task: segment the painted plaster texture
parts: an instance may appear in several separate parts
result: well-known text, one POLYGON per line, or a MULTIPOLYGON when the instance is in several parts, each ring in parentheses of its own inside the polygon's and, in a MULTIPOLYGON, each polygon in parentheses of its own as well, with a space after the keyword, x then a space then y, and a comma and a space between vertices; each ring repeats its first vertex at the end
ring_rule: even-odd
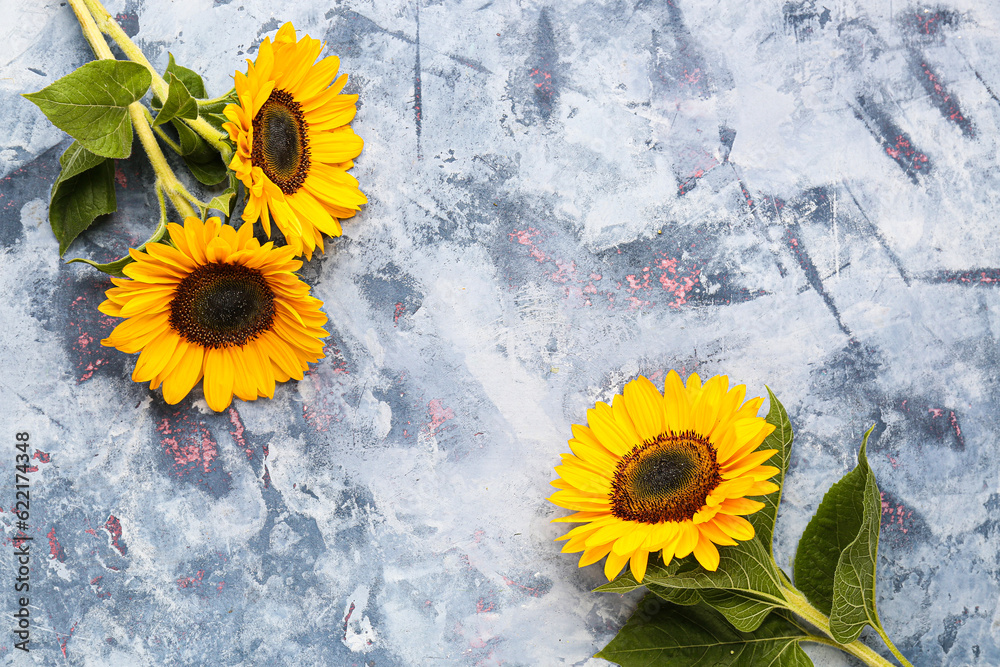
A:
MULTIPOLYGON (((998 665, 998 614, 1000 246, 996 241, 1000 170, 1000 24, 986 3, 640 0, 633 2, 267 2, 263 0, 117 0, 107 6, 159 69, 172 54, 220 95, 266 35, 288 20, 338 54, 360 100, 354 127, 367 143, 353 171, 371 201, 303 272, 331 319, 325 359, 267 399, 210 412, 199 388, 176 407, 129 378, 135 359, 99 344, 116 323, 96 311, 109 279, 86 266, 61 262, 47 220, 48 193, 67 139, 19 94, 40 89, 92 57, 68 6, 56 1, 4 3, 0 42, 0 315, 3 508, 12 504, 13 433, 28 430, 32 444, 32 653, 20 656, 4 622, 0 654, 9 665, 588 665, 634 609, 636 598, 590 593, 604 578, 558 550, 561 511, 545 501, 572 424, 640 373, 660 383, 667 370, 727 375, 759 396, 768 384, 787 406, 797 437, 776 537, 778 560, 785 566, 824 490, 853 466, 862 431, 876 425, 868 453, 884 497, 878 602, 888 632, 916 666, 998 665)), ((150 170, 139 152, 115 166, 120 210, 75 242, 66 255, 111 260, 149 235, 157 215, 150 170)), ((0 607, 12 613, 13 516, 4 509, 0 607)), ((835 650, 807 648, 818 666, 849 665, 835 650)))

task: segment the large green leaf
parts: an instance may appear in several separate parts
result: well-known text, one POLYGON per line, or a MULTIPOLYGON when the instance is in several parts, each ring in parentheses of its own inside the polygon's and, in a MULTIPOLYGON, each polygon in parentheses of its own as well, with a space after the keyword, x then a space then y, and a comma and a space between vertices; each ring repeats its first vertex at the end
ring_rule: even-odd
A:
POLYGON ((827 492, 799 541, 793 569, 795 584, 811 603, 826 615, 830 615, 833 604, 835 576, 841 556, 850 544, 856 541, 864 526, 866 489, 868 477, 872 474, 864 454, 870 430, 865 435, 859 455, 859 465, 832 486, 827 492))
POLYGON ((80 142, 84 148, 102 157, 123 158, 130 156, 132 140, 132 127, 127 107, 145 94, 151 84, 151 74, 141 65, 129 61, 99 60, 88 63, 37 92, 23 95, 41 109, 53 124, 80 142))
POLYGON ((808 637, 801 629, 777 614, 771 614, 752 634, 735 630, 721 615, 703 605, 688 607, 677 606, 649 594, 642 601, 637 610, 613 640, 595 656, 617 663, 623 667, 688 667, 692 666, 775 667, 811 667, 812 662, 798 644, 808 637))
MULTIPOLYGON (((668 588, 702 590, 719 589, 741 593, 755 599, 783 601, 780 579, 770 557, 757 538, 731 545, 719 547, 720 561, 717 570, 713 572, 704 570, 692 556, 679 560, 675 559, 666 567, 659 563, 649 563, 643 584, 654 584, 668 588)), ((627 570, 613 581, 599 587, 594 591, 624 593, 643 586, 633 578, 631 572, 627 570)))
POLYGON ((876 609, 876 567, 881 515, 881 497, 874 474, 868 464, 865 449, 871 429, 865 435, 859 454, 857 471, 864 477, 864 489, 860 499, 862 513, 860 529, 855 540, 848 545, 839 558, 834 576, 832 609, 830 615, 830 627, 834 639, 842 643, 848 643, 857 639, 866 624, 881 630, 881 626, 876 609))
POLYGON ((680 559, 673 559, 669 565, 664 566, 658 556, 651 558, 647 568, 646 582, 639 582, 633 577, 629 568, 625 569, 616 579, 594 589, 594 592, 603 592, 623 594, 642 587, 648 581, 650 573, 655 571, 659 578, 669 577, 676 572, 684 561, 680 559))
POLYGON ((783 601, 780 579, 768 553, 757 539, 753 538, 733 546, 723 546, 719 548, 720 562, 716 572, 708 571, 701 567, 693 557, 688 557, 674 573, 666 574, 661 567, 649 566, 644 581, 672 588, 711 589, 721 589, 744 593, 751 597, 783 601))
POLYGON ((181 80, 169 71, 167 75, 169 86, 167 99, 154 120, 153 125, 158 126, 175 118, 197 119, 199 111, 197 103, 181 80))
MULTIPOLYGON (((769 402, 769 411, 766 417, 766 422, 774 425, 775 429, 763 442, 761 449, 775 449, 779 451, 766 462, 779 468, 779 474, 772 479, 778 486, 783 487, 784 478, 790 461, 793 438, 792 428, 785 409, 768 386, 769 402)), ((765 507, 746 518, 753 524, 758 539, 767 548, 769 553, 773 554, 773 534, 781 496, 781 487, 779 490, 758 499, 765 503, 765 507)))
POLYGON ((49 209, 50 225, 59 244, 59 255, 63 255, 77 236, 89 227, 98 216, 114 212, 117 208, 116 196, 114 186, 114 160, 94 155, 81 146, 79 142, 74 142, 59 159, 63 168, 52 187, 49 209))

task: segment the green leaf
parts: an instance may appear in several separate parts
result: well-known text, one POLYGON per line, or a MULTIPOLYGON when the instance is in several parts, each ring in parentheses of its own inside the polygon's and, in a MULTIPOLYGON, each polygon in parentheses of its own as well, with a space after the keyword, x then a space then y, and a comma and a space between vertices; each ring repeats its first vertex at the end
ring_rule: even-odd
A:
POLYGON ((205 185, 216 185, 226 179, 228 170, 225 164, 217 153, 214 153, 213 157, 204 162, 200 162, 193 158, 185 157, 183 158, 188 168, 197 180, 205 185))
POLYGON ((858 458, 858 465, 855 470, 864 478, 864 489, 859 501, 861 508, 861 525, 857 536, 841 554, 836 567, 833 584, 833 601, 830 616, 830 625, 833 638, 840 643, 849 643, 857 639, 865 625, 869 624, 884 635, 876 609, 876 566, 881 516, 881 496, 873 473, 866 459, 866 444, 874 426, 865 434, 858 458))
POLYGON ((653 583, 670 588, 707 589, 721 589, 742 593, 752 598, 772 599, 783 602, 780 579, 772 560, 757 538, 732 545, 719 547, 720 561, 717 571, 711 572, 701 567, 693 557, 686 558, 676 572, 669 574, 662 566, 654 565, 649 566, 644 579, 646 583, 653 583))
POLYGON ((116 196, 114 186, 114 162, 88 152, 78 142, 74 142, 60 158, 63 169, 52 188, 49 209, 50 225, 59 243, 59 255, 63 255, 77 236, 89 227, 98 216, 114 212, 117 208, 116 196))
POLYGON ((102 157, 123 158, 130 156, 132 140, 132 126, 127 107, 145 94, 151 84, 151 75, 143 66, 129 61, 99 60, 88 63, 37 92, 23 95, 41 109, 53 124, 81 143, 84 148, 102 157))
POLYGON ((167 99, 155 119, 153 125, 157 126, 175 118, 197 119, 199 113, 197 104, 182 81, 171 72, 167 73, 169 86, 167 99))
MULTIPOLYGON (((68 263, 80 262, 85 263, 107 274, 119 277, 126 277, 122 269, 134 260, 128 254, 123 257, 111 262, 102 264, 83 258, 75 258, 68 261, 68 263)), ((150 238, 136 249, 141 252, 145 249, 148 244, 158 242, 166 235, 167 229, 166 221, 162 219, 161 223, 150 238)))
POLYGON ((754 527, 758 539, 773 556, 773 535, 784 479, 790 460, 793 437, 792 428, 786 411, 768 386, 769 402, 769 411, 765 419, 766 422, 775 426, 775 430, 765 439, 760 449, 774 449, 779 450, 766 463, 779 469, 778 477, 771 479, 780 487, 777 491, 758 499, 766 504, 761 510, 747 517, 754 527))
POLYGON ((831 614, 833 604, 835 576, 841 556, 851 543, 856 541, 865 525, 866 488, 871 471, 864 454, 870 429, 865 436, 859 456, 859 465, 830 488, 804 531, 797 548, 793 572, 796 587, 806 596, 808 600, 827 616, 831 614))
POLYGON ((662 599, 679 605, 688 606, 699 604, 703 601, 701 593, 694 589, 687 589, 669 588, 651 583, 647 586, 649 591, 653 593, 662 599))
POLYGON ((723 615, 736 629, 746 632, 751 632, 757 629, 764 621, 776 605, 739 592, 718 589, 702 591, 701 596, 704 602, 723 615))
POLYGON ((208 208, 218 210, 224 213, 227 218, 230 214, 230 208, 233 198, 235 195, 235 189, 231 186, 230 186, 220 194, 213 198, 208 204, 208 208))
POLYGON ((70 260, 66 263, 74 263, 78 262, 85 263, 99 270, 106 274, 118 277, 126 277, 122 270, 126 266, 133 261, 129 255, 112 262, 101 264, 85 258, 75 258, 70 260))
MULTIPOLYGON (((632 575, 629 568, 625 568, 623 572, 614 580, 594 589, 594 592, 602 592, 623 594, 642 587, 644 583, 637 582, 632 575)), ((648 583, 649 573, 655 571, 660 578, 669 577, 679 569, 684 560, 674 558, 669 565, 663 566, 662 561, 657 555, 654 560, 650 560, 647 569, 646 583, 648 583)))
POLYGON ((200 113, 202 118, 203 118, 216 130, 217 130, 220 136, 224 136, 228 138, 228 132, 222 128, 223 124, 230 121, 224 114, 208 112, 201 110, 200 113))
POLYGON ((60 157, 60 163, 62 168, 57 180, 68 180, 86 171, 95 167, 104 162, 107 158, 99 156, 85 149, 78 141, 74 141, 60 157))
POLYGON ((643 599, 637 610, 613 640, 595 656, 617 663, 623 667, 688 667, 693 665, 747 667, 812 667, 812 662, 798 644, 810 637, 798 627, 777 614, 771 614, 752 634, 735 630, 721 615, 705 606, 681 607, 661 600, 651 593, 643 599))
POLYGON ((194 71, 176 64, 172 54, 168 53, 169 59, 169 63, 165 71, 165 78, 169 78, 166 75, 172 74, 182 82, 188 92, 195 98, 206 98, 206 91, 202 77, 194 71))
POLYGON ((208 143, 184 123, 178 120, 173 120, 171 124, 177 132, 181 149, 180 153, 184 158, 189 156, 200 161, 207 161, 213 154, 218 155, 208 143))

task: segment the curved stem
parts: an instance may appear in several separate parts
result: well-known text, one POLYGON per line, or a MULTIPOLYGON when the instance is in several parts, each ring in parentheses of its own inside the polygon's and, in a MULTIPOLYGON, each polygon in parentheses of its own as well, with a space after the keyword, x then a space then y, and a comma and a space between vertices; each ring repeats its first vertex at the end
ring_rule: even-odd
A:
POLYGON ((159 139, 165 143, 169 148, 179 155, 182 153, 181 147, 168 136, 162 127, 153 125, 153 116, 147 108, 143 107, 144 116, 151 126, 153 131, 159 139))
POLYGON ((192 195, 184 187, 178 180, 167 162, 153 134, 151 127, 144 114, 145 109, 139 101, 128 106, 133 124, 157 177, 157 183, 166 193, 174 207, 181 216, 186 218, 196 214, 191 202, 201 206, 200 202, 192 195))
MULTIPOLYGON (((122 50, 128 59, 145 67, 150 73, 152 77, 152 87, 154 94, 162 100, 167 100, 169 85, 152 66, 142 52, 128 36, 99 0, 82 0, 91 13, 96 24, 100 31, 109 36, 122 50)), ((79 4, 81 0, 73 0, 79 4)))
MULTIPOLYGON (((139 48, 128 36, 99 0, 82 0, 90 11, 99 30, 110 37, 122 50, 130 60, 145 67, 150 72, 152 79, 152 90, 159 99, 166 100, 168 96, 169 85, 151 64, 139 48)), ((193 120, 183 119, 186 124, 221 154, 223 160, 227 165, 232 156, 232 150, 225 140, 226 135, 221 133, 201 117, 193 120)), ((78 5, 81 0, 73 0, 78 5)))
MULTIPOLYGON (((787 603, 786 608, 805 620, 828 636, 832 637, 827 616, 810 604, 798 590, 791 587, 782 587, 787 603)), ((893 667, 892 663, 887 660, 866 645, 857 640, 848 644, 841 644, 832 640, 819 642, 834 646, 851 654, 872 667, 893 667)))
POLYGON ((895 646, 886 633, 881 627, 875 628, 890 651, 904 667, 913 667, 911 663, 907 660, 895 646))
POLYGON ((235 89, 231 88, 227 93, 218 97, 211 99, 200 100, 196 100, 199 107, 202 107, 216 105, 227 100, 233 93, 235 89))

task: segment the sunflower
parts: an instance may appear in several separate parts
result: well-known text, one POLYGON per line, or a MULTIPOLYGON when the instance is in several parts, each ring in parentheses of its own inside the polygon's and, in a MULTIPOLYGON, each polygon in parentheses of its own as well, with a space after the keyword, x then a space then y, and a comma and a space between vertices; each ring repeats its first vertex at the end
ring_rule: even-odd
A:
POLYGON ((358 188, 358 181, 347 173, 364 145, 349 124, 355 115, 358 96, 339 94, 348 81, 346 73, 335 79, 340 59, 332 55, 316 63, 323 43, 307 36, 297 41, 293 24, 285 23, 272 41, 267 37, 260 46, 255 63, 247 59, 248 73, 235 72, 235 89, 240 103, 228 105, 223 112, 231 122, 222 124, 237 148, 229 166, 247 187, 246 207, 241 217, 249 223, 260 219, 269 237, 272 217, 296 254, 311 258, 314 248, 323 249, 323 235, 339 236, 342 232, 338 219, 351 217, 367 200, 358 188))
POLYGON ((205 223, 190 216, 182 226, 171 222, 168 227, 172 245, 149 243, 144 252, 129 250, 133 261, 122 270, 132 280, 111 278, 116 287, 108 290, 99 310, 106 315, 125 318, 101 344, 128 353, 141 352, 131 378, 137 382, 150 382, 150 390, 162 385, 165 402, 176 405, 203 377, 206 402, 216 412, 229 407, 233 395, 248 401, 264 396, 272 399, 276 382, 302 378, 308 364, 324 357, 320 339, 328 334, 322 327, 328 318, 319 309, 323 302, 309 295, 309 287, 294 274, 302 265, 289 246, 274 248, 271 241, 262 246, 253 236, 252 223, 245 223, 237 230, 210 217, 205 223))
POLYGON ((568 541, 562 552, 582 552, 580 568, 607 557, 603 572, 611 581, 628 561, 636 581, 642 582, 650 553, 661 551, 664 563, 693 554, 704 569, 714 571, 721 560, 716 545, 731 545, 754 538, 754 527, 743 517, 765 506, 745 496, 761 496, 779 489, 769 478, 778 472, 776 467, 761 465, 778 450, 756 450, 775 427, 756 415, 764 399, 754 398, 744 403, 745 385, 728 388, 728 377, 716 375, 703 384, 696 373, 689 376, 686 388, 674 370, 666 378, 663 395, 645 376, 625 384, 623 394, 614 396, 611 407, 601 401, 587 413, 589 426, 573 425, 572 454, 563 454, 563 463, 555 468, 560 477, 551 484, 559 489, 550 498, 552 503, 577 512, 554 521, 584 523, 558 539, 568 541))

